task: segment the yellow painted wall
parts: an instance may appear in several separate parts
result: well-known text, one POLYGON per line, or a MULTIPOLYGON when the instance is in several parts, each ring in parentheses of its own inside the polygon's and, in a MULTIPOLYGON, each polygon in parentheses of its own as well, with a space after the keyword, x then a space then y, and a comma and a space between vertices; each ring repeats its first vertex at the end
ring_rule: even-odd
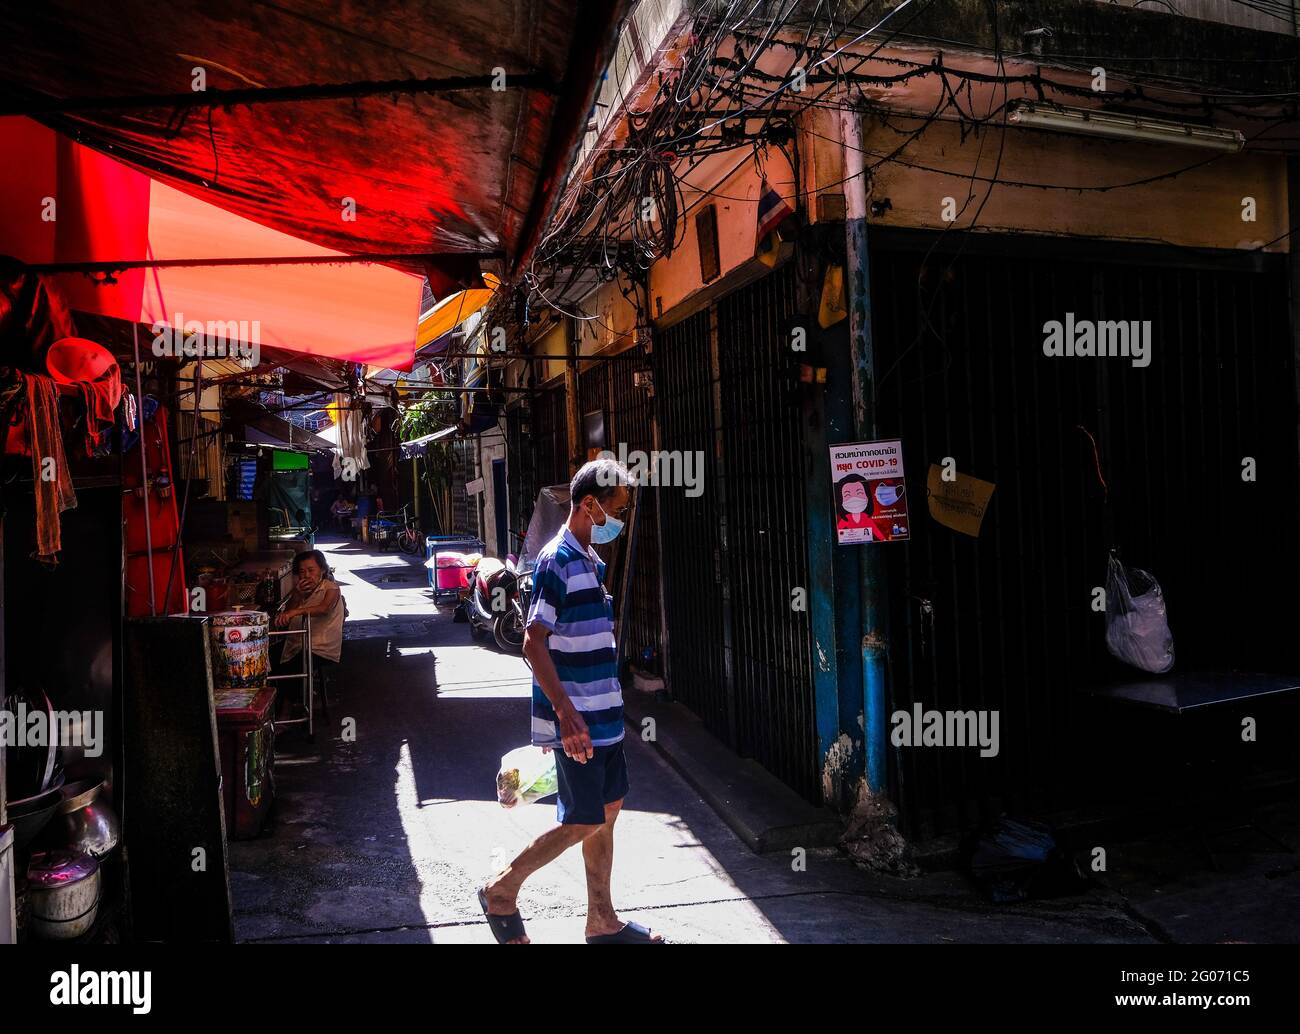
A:
MULTIPOLYGON (((1143 184, 1104 191, 1052 190, 996 184, 977 221, 980 229, 1123 239, 1210 248, 1252 248, 1287 231, 1285 161, 1275 154, 1244 152, 1207 162, 1211 152, 1135 142, 1108 141, 1030 129, 1008 129, 1000 167, 996 167, 1003 131, 993 128, 981 139, 971 134, 962 142, 957 124, 936 122, 898 157, 905 163, 884 163, 873 173, 872 201, 888 199, 891 207, 871 220, 885 226, 942 228, 944 198, 951 197, 958 211, 974 193, 964 213, 952 226, 969 226, 990 185, 968 178, 979 156, 979 175, 1000 180, 1069 185, 1118 185, 1151 178, 1182 169, 1187 171, 1143 184), (1243 198, 1255 198, 1256 221, 1242 221, 1243 198)), ((867 165, 897 148, 918 121, 891 118, 894 128, 872 121, 866 126, 864 143, 867 165)), ((819 172, 826 183, 832 158, 822 152, 819 172)), ((1287 251, 1285 239, 1270 247, 1271 251, 1287 251)))
MULTIPOLYGON (((713 180, 699 170, 686 176, 687 184, 710 191, 708 196, 687 189, 687 205, 694 205, 681 217, 685 225, 684 237, 671 255, 655 263, 651 271, 651 319, 658 319, 703 287, 695 225, 695 220, 703 205, 711 203, 716 206, 719 259, 721 280, 755 258, 757 209, 762 179, 746 151, 739 150, 730 155, 722 178, 713 180)), ((794 207, 795 184, 792 169, 780 149, 770 147, 764 160, 768 182, 794 207)))
MULTIPOLYGON (((533 349, 534 354, 564 357, 567 353, 566 322, 562 320, 546 332, 543 336, 535 345, 533 349)), ((551 360, 545 363, 543 380, 549 380, 553 377, 562 375, 564 371, 564 362, 551 360)))
MULTIPOLYGON (((581 307, 584 313, 596 318, 580 321, 580 355, 591 355, 604 350, 619 352, 636 344, 636 309, 632 302, 622 294, 614 282, 603 285, 585 299, 581 307)), ((631 289, 624 278, 620 278, 624 288, 631 289)))

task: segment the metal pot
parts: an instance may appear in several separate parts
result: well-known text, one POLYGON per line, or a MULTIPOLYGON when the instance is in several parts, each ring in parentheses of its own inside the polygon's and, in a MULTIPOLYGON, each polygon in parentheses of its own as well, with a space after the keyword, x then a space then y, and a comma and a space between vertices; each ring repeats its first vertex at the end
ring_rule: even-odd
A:
POLYGON ((85 852, 96 858, 102 858, 116 847, 120 838, 120 825, 117 817, 107 802, 101 799, 103 779, 89 779, 66 785, 62 789, 63 799, 57 810, 56 824, 59 828, 63 845, 72 850, 85 852))
POLYGON ((30 926, 34 935, 44 940, 70 940, 84 935, 94 924, 100 899, 100 873, 98 860, 83 852, 58 850, 34 854, 27 869, 27 892, 30 926))

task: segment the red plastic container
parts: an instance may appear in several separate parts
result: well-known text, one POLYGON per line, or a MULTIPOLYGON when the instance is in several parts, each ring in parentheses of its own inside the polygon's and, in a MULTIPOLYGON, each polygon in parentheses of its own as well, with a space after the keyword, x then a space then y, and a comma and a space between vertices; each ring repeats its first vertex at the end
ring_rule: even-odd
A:
POLYGON ((240 840, 256 837, 261 830, 274 797, 273 769, 274 753, 274 730, 273 723, 275 688, 221 690, 214 693, 222 774, 222 794, 228 840, 240 840))

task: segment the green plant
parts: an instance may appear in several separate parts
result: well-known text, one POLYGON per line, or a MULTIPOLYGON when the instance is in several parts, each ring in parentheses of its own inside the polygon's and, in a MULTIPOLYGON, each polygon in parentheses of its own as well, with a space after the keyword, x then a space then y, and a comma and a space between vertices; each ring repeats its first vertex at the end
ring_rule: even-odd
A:
POLYGON ((404 442, 410 441, 438 431, 452 421, 456 415, 457 402, 451 392, 427 394, 417 401, 405 402, 401 404, 399 420, 399 439, 404 442))

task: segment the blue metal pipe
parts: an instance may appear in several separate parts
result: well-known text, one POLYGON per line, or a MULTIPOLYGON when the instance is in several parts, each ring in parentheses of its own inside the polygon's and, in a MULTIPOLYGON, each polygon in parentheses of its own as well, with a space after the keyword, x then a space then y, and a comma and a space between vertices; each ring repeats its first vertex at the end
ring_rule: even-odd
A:
MULTIPOLYGON (((855 431, 861 440, 875 439, 877 432, 875 399, 875 357, 870 304, 870 270, 868 249, 866 175, 863 163, 861 114, 850 106, 839 113, 845 179, 844 188, 846 211, 846 291, 848 304, 855 431)), ((862 616, 863 709, 867 781, 870 790, 877 794, 885 793, 887 774, 888 718, 886 711, 886 663, 888 647, 885 631, 885 563, 880 546, 869 544, 860 548, 860 589, 862 616)))

